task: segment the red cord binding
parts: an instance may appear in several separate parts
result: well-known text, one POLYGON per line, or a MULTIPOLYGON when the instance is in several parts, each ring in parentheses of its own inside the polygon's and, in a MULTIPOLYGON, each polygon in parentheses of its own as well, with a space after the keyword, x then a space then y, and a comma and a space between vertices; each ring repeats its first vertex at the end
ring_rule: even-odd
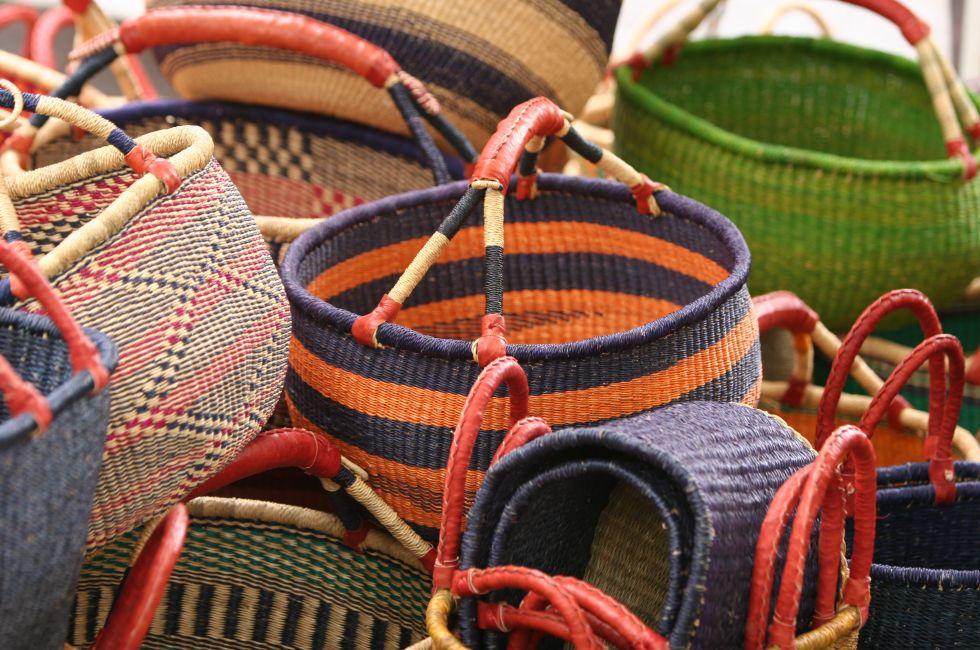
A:
POLYGON ((13 23, 20 22, 24 24, 26 29, 23 52, 25 57, 30 58, 31 54, 31 49, 30 45, 39 16, 38 12, 34 9, 28 6, 12 4, 9 4, 0 6, 0 29, 4 28, 13 23))

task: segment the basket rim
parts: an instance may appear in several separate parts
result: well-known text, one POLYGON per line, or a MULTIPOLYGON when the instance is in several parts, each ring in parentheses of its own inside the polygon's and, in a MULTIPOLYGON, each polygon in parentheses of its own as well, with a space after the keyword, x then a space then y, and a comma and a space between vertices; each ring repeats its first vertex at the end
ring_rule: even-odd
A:
MULTIPOLYGON (((54 388, 45 394, 52 414, 55 419, 73 405, 85 399, 91 392, 95 384, 88 371, 72 373, 54 388)), ((25 329, 52 341, 63 338, 61 333, 48 316, 21 311, 10 308, 0 308, 0 329, 25 329)), ((16 417, 10 417, 4 422, 0 423, 0 449, 30 435, 37 427, 31 415, 23 414, 16 417)), ((102 364, 110 374, 116 368, 119 356, 116 346, 107 336, 96 330, 86 327, 82 329, 96 347, 102 364)))
MULTIPOLYGON (((132 121, 153 118, 168 118, 230 120, 243 119, 280 126, 292 127, 321 136, 328 136, 352 142, 370 149, 383 151, 407 160, 424 164, 421 150, 411 138, 361 124, 329 116, 286 109, 221 101, 199 101, 176 98, 135 101, 120 106, 101 109, 96 112, 125 130, 132 121)), ((463 178, 464 163, 459 156, 440 151, 454 178, 463 178)))
MULTIPOLYGON (((666 214, 692 221, 706 228, 726 247, 734 259, 733 268, 725 278, 700 297, 669 314, 631 329, 565 343, 527 344, 507 344, 507 354, 522 362, 529 362, 592 357, 643 345, 705 318, 745 287, 750 265, 749 249, 741 233, 731 221, 713 209, 682 195, 667 190, 658 193, 657 199, 666 214)), ((440 186, 399 194, 345 210, 304 233, 289 247, 280 269, 287 295, 294 310, 317 323, 349 336, 357 315, 312 295, 298 279, 299 267, 311 250, 352 226, 370 221, 379 214, 459 198, 469 186, 469 181, 458 181, 440 186)), ((385 323, 378 331, 378 339, 384 346, 379 352, 391 347, 400 352, 409 352, 431 357, 472 361, 472 341, 433 337, 394 323, 385 323)), ((606 180, 544 173, 539 176, 539 190, 576 194, 633 204, 635 200, 629 190, 622 184, 606 180)))
MULTIPOLYGON (((621 66, 614 71, 619 95, 672 126, 694 137, 743 157, 763 163, 793 165, 835 172, 889 178, 924 180, 947 183, 964 181, 962 160, 948 158, 919 161, 913 160, 882 160, 853 157, 756 140, 730 131, 694 114, 662 97, 643 83, 633 80, 629 66, 621 66)), ((685 53, 725 51, 792 45, 803 49, 858 59, 865 63, 891 68, 895 72, 914 77, 923 83, 918 63, 900 56, 834 40, 808 37, 768 35, 747 35, 734 38, 698 40, 685 45, 685 53)), ((971 100, 980 108, 980 98, 970 92, 971 100)), ((980 145, 971 151, 980 158, 980 145)))

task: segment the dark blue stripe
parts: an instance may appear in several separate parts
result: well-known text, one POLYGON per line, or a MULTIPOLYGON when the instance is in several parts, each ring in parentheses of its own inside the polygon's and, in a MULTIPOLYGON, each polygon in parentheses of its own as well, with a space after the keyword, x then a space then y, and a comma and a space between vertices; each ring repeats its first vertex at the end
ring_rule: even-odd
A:
POLYGON ((212 604, 215 588, 214 584, 202 584, 200 590, 199 598, 195 608, 194 635, 200 637, 205 637, 209 636, 209 621, 212 608, 212 604))
POLYGON ((240 609, 242 605, 244 594, 243 588, 235 585, 231 585, 223 629, 223 636, 226 638, 234 638, 237 634, 239 621, 240 609))
POLYGON ((312 648, 315 650, 326 647, 331 607, 327 602, 321 601, 316 611, 314 628, 311 643, 312 648))
POLYGON ((343 637, 340 640, 340 646, 341 650, 354 650, 356 646, 356 638, 357 628, 359 621, 359 614, 353 609, 348 609, 345 617, 343 637))
POLYGON ((259 592, 254 624, 252 632, 252 640, 265 643, 266 639, 273 606, 274 592, 260 588, 259 592))
POLYGON ((107 142, 121 151, 124 155, 130 153, 136 144, 127 134, 117 127, 111 131, 107 138, 107 142))
POLYGON ((294 646, 299 621, 303 608, 303 596, 292 594, 287 594, 287 609, 283 627, 281 642, 284 646, 294 646))

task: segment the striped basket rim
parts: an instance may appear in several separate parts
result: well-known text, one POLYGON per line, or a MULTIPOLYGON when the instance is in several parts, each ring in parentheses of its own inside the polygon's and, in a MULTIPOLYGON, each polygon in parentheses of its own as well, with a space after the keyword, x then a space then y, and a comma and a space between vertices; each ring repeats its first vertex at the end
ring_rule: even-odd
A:
MULTIPOLYGON (((962 161, 956 158, 921 161, 864 159, 769 143, 742 136, 714 124, 663 98, 640 83, 633 81, 629 67, 623 66, 616 70, 616 82, 622 95, 670 125, 699 139, 747 158, 775 164, 787 164, 871 176, 926 180, 949 183, 963 183, 962 161)), ((755 35, 728 39, 711 39, 691 42, 685 45, 685 55, 718 51, 791 45, 810 51, 830 54, 864 63, 888 68, 890 72, 912 77, 921 83, 921 70, 915 62, 900 56, 828 39, 787 36, 760 36, 755 35)), ((971 93, 971 98, 980 108, 980 97, 971 93)), ((972 153, 980 156, 980 145, 972 153)))
MULTIPOLYGON (((750 264, 748 245, 734 224, 718 212, 690 198, 668 191, 660 191, 656 199, 665 212, 690 220, 704 227, 726 245, 734 258, 734 264, 730 273, 706 294, 664 317, 628 330, 572 342, 552 344, 508 344, 508 353, 523 363, 559 359, 586 358, 643 345, 706 317, 745 286, 750 264)), ((293 307, 315 322, 347 335, 358 315, 333 305, 312 294, 298 279, 302 261, 315 248, 351 226, 372 221, 378 214, 458 198, 470 187, 467 180, 432 188, 400 194, 349 209, 308 230, 291 244, 281 267, 283 282, 293 307)), ((389 323, 389 338, 396 349, 438 358, 472 360, 471 341, 440 338, 423 334, 395 323, 389 323)), ((631 203, 635 200, 627 187, 622 184, 606 180, 541 173, 538 186, 542 192, 557 191, 631 203)))

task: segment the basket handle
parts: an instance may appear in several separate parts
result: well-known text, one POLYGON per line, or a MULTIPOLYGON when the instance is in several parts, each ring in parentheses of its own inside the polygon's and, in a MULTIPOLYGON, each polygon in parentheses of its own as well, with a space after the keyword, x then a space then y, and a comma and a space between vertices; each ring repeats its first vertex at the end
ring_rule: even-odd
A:
POLYGON ((439 590, 448 589, 458 568, 467 471, 474 446, 480 431, 484 416, 490 405, 493 395, 501 385, 508 385, 509 419, 512 430, 527 417, 529 388, 526 375, 516 359, 502 356, 485 367, 469 392, 455 430, 446 467, 439 540, 433 572, 433 588, 439 590))
MULTIPOLYGON (((531 568, 508 566, 502 566, 485 569, 469 569, 455 574, 450 589, 442 589, 435 592, 426 612, 426 622, 429 633, 437 650, 461 650, 465 648, 447 627, 448 616, 453 607, 454 597, 471 597, 502 589, 518 589, 541 594, 551 605, 564 622, 564 627, 568 632, 568 640, 578 649, 598 650, 603 647, 582 609, 571 594, 552 577, 531 568)), ((484 623, 494 624, 485 619, 484 623)))
POLYGON ((387 51, 341 28, 290 12, 238 7, 189 7, 155 9, 83 44, 69 56, 73 59, 85 59, 77 74, 87 79, 116 56, 116 48, 129 53, 137 53, 152 47, 193 42, 233 42, 288 50, 341 65, 364 78, 377 88, 386 88, 427 161, 437 184, 448 182, 450 177, 445 161, 419 116, 430 123, 469 164, 476 160, 476 151, 464 135, 444 117, 438 103, 421 82, 402 70, 387 51), (87 65, 93 69, 82 74, 87 65))
POLYGON ((845 425, 835 431, 814 462, 796 472, 778 490, 763 521, 757 541, 745 635, 745 648, 763 648, 766 641, 766 622, 769 617, 776 557, 787 523, 793 520, 773 621, 768 625, 768 645, 787 649, 796 647, 796 623, 813 526, 818 512, 823 509, 819 547, 821 560, 818 582, 817 606, 814 622, 820 629, 807 634, 831 633, 838 638, 863 624, 867 617, 870 594, 870 570, 874 547, 876 508, 876 474, 873 448, 868 437, 857 427, 845 425), (836 587, 840 568, 840 546, 843 539, 843 493, 837 467, 847 459, 852 460, 857 470, 853 549, 849 575, 844 586, 841 606, 835 606, 836 587))
MULTIPOLYGON (((62 84, 66 78, 64 74, 30 59, 0 50, 0 76, 9 77, 24 84, 29 89, 45 92, 62 84)), ((78 102, 82 105, 88 107, 107 105, 110 101, 108 97, 90 84, 82 88, 78 97, 78 102)), ((35 32, 40 29, 41 19, 35 32)))
POLYGON ((10 4, 0 6, 0 30, 14 23, 23 23, 26 30, 24 49, 24 56, 30 56, 30 44, 39 15, 35 9, 24 5, 10 4))
MULTIPOLYGON (((111 122, 93 112, 78 105, 55 97, 20 92, 14 85, 5 80, 0 80, 0 107, 13 109, 14 113, 6 119, 14 118, 23 110, 33 111, 32 121, 35 117, 56 117, 74 126, 103 139, 122 153, 127 164, 138 177, 148 173, 159 180, 168 194, 174 192, 181 185, 181 178, 172 164, 166 159, 158 158, 146 148, 136 142, 111 122)), ((0 226, 5 232, 5 237, 11 239, 11 232, 19 231, 19 221, 4 187, 0 199, 0 226)), ((4 149, 12 149, 26 155, 30 149, 33 137, 28 132, 32 130, 29 124, 26 129, 20 128, 3 144, 4 149)))
MULTIPOLYGON (((584 609, 590 625, 603 640, 622 650, 634 648, 668 648, 666 639, 649 628, 632 612, 615 599, 591 584, 577 578, 565 576, 555 576, 554 580, 574 597, 578 605, 584 609)), ((518 612, 525 614, 523 629, 515 630, 509 639, 508 648, 512 650, 536 647, 530 630, 534 628, 528 615, 536 614, 546 616, 550 603, 538 592, 529 592, 521 602, 518 612)), ((508 616, 509 606, 495 606, 489 603, 482 603, 477 615, 483 615, 486 622, 501 623, 495 626, 502 631, 518 627, 512 617, 508 616)), ((568 633, 567 628, 556 634, 554 628, 564 623, 551 615, 549 623, 552 627, 549 634, 567 639, 568 633)))
POLYGON ((183 549, 189 524, 189 516, 186 505, 180 503, 172 508, 155 527, 150 537, 127 572, 121 590, 115 600, 106 623, 97 636, 92 650, 138 650, 151 625, 156 610, 163 596, 169 579, 183 549))
POLYGON ((518 105, 499 124, 477 160, 468 189, 373 311, 357 318, 352 325, 351 334, 361 345, 382 347, 377 334, 381 325, 394 319, 402 306, 481 200, 483 204, 485 264, 484 290, 486 305, 481 325, 482 335, 472 346, 474 360, 483 366, 506 354, 506 327, 503 312, 504 197, 512 174, 520 163, 517 199, 527 199, 536 197, 537 157, 548 136, 558 136, 571 149, 598 167, 608 176, 626 184, 634 195, 639 212, 658 216, 662 213, 654 195, 668 187, 652 181, 614 154, 583 138, 571 125, 570 117, 549 99, 538 97, 518 105))
POLYGON ((767 20, 761 29, 761 33, 766 34, 772 34, 777 23, 785 16, 790 13, 795 12, 804 14, 813 20, 824 39, 832 37, 832 31, 829 24, 821 13, 809 4, 802 2, 789 2, 777 8, 767 20))
MULTIPOLYGON (((286 468, 298 468, 319 479, 329 494, 333 495, 341 489, 374 516, 398 542, 415 555, 428 570, 432 570, 435 559, 435 550, 403 521, 388 504, 383 501, 357 472, 346 465, 339 450, 325 437, 317 433, 297 428, 284 428, 264 432, 243 449, 237 457, 219 473, 198 486, 185 497, 184 501, 208 494, 242 479, 275 469, 286 468)), ((345 513, 349 508, 341 501, 333 500, 346 529, 344 542, 357 550, 367 533, 367 528, 360 523, 355 513, 345 513)))
POLYGON ((951 453, 953 436, 958 420, 963 396, 965 368, 965 360, 962 346, 956 337, 946 334, 940 334, 929 338, 919 344, 906 358, 902 360, 887 379, 882 388, 872 399, 871 405, 859 424, 860 428, 870 433, 881 419, 890 401, 905 385, 908 380, 926 360, 930 360, 930 371, 935 365, 942 369, 940 373, 930 372, 930 433, 926 440, 926 452, 930 462, 929 475, 936 494, 936 504, 949 503, 955 500, 956 488, 954 469, 951 453), (943 356, 948 363, 949 386, 946 385, 946 367, 943 356))
MULTIPOLYGON (((93 393, 101 391, 108 383, 109 373, 102 363, 98 348, 87 336, 34 262, 19 249, 19 245, 0 239, 0 264, 7 268, 12 279, 16 277, 29 293, 37 299, 61 334, 66 344, 73 373, 86 373, 91 380, 93 393)), ((2 391, 5 396, 11 415, 28 413, 35 419, 39 432, 46 429, 53 417, 48 401, 35 387, 19 378, 8 362, 0 357, 3 362, 0 366, 2 391)))
MULTIPOLYGON (((937 314, 929 299, 917 289, 898 289, 885 294, 866 308, 858 318, 844 339, 834 358, 817 411, 816 441, 818 450, 835 427, 835 416, 848 373, 857 358, 861 346, 877 325, 884 317, 898 310, 907 309, 915 315, 926 338, 942 333, 942 327, 937 314)), ((930 403, 940 407, 944 400, 943 389, 939 381, 931 381, 930 403)), ((944 377, 945 371, 942 359, 937 356, 930 359, 930 377, 944 377)), ((904 399, 890 406, 892 416, 897 417, 898 412, 908 406, 904 399)), ((934 434, 939 423, 930 419, 929 426, 930 434, 934 434)))
POLYGON ((57 38, 60 32, 74 25, 75 15, 71 9, 64 5, 59 5, 44 12, 39 16, 29 42, 28 57, 41 65, 54 69, 58 68, 55 52, 55 46, 57 38))
MULTIPOLYGON (((963 164, 963 177, 968 180, 976 177, 977 165, 963 134, 963 126, 974 139, 980 138, 980 116, 963 85, 931 36, 929 26, 903 4, 895 0, 840 0, 867 9, 878 14, 898 27, 908 42, 916 49, 925 84, 932 100, 933 106, 944 137, 947 153, 950 158, 960 158, 963 164)), ((634 79, 638 79, 643 70, 662 57, 665 64, 670 64, 692 31, 715 9, 720 0, 702 0, 682 18, 677 26, 667 32, 645 51, 638 51, 626 61, 633 70, 634 79)))

